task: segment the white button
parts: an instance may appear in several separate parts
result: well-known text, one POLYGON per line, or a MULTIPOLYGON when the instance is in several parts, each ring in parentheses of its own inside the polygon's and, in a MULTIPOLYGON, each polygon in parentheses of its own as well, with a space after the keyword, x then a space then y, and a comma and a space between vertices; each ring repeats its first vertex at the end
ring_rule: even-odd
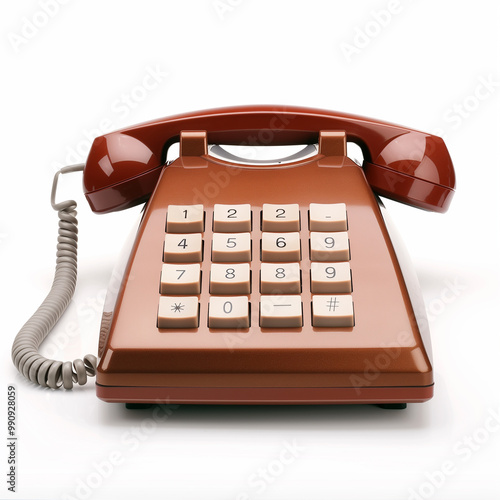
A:
POLYGON ((300 221, 299 204, 263 204, 262 219, 262 231, 283 231, 287 232, 298 231, 300 230, 300 221))
POLYGON ((190 264, 186 265, 176 264, 163 264, 161 273, 160 292, 162 294, 199 294, 201 286, 200 287, 201 268, 200 264, 190 264))
POLYGON ((249 294, 251 290, 250 279, 250 265, 246 263, 241 264, 212 264, 210 272, 210 293, 215 294, 249 294))
POLYGON ((251 208, 250 204, 240 204, 234 205, 214 204, 214 215, 213 228, 214 232, 251 232, 251 208))
POLYGON ((209 303, 209 317, 208 322, 209 328, 249 328, 249 302, 247 296, 231 296, 227 297, 211 296, 209 303))
POLYGON ((164 250, 164 262, 202 262, 202 236, 200 233, 184 234, 176 234, 168 233, 165 235, 164 250))
POLYGON ((347 232, 334 232, 330 233, 322 232, 311 232, 310 237, 311 253, 310 257, 312 261, 346 261, 350 259, 349 250, 349 242, 347 232))
POLYGON ((332 204, 321 204, 311 203, 309 209, 310 231, 347 231, 347 219, 346 206, 344 203, 332 204))
POLYGON ((311 262, 311 293, 349 293, 352 291, 350 266, 348 262, 324 263, 311 262))
POLYGON ((312 322, 314 327, 354 327, 354 314, 352 297, 349 295, 339 295, 335 296, 323 295, 314 295, 312 303, 312 311, 313 315, 312 322))
POLYGON ((197 328, 199 323, 198 304, 198 297, 174 297, 160 296, 158 314, 158 328, 197 328))
POLYGON ((285 233, 268 233, 264 232, 262 235, 262 261, 275 262, 281 262, 301 261, 301 250, 299 232, 285 233))
POLYGON ((204 212, 203 205, 169 205, 167 209, 167 218, 166 231, 170 233, 189 233, 204 232, 204 212))
POLYGON ((299 263, 282 263, 278 264, 262 263, 260 275, 261 293, 264 294, 277 294, 292 293, 296 294, 301 293, 300 268, 299 263))
POLYGON ((302 315, 302 304, 300 295, 269 295, 267 296, 261 296, 260 305, 260 326, 273 328, 284 327, 301 327, 303 322, 302 315))
POLYGON ((213 233, 212 250, 212 262, 247 262, 251 261, 251 240, 250 233, 213 233))

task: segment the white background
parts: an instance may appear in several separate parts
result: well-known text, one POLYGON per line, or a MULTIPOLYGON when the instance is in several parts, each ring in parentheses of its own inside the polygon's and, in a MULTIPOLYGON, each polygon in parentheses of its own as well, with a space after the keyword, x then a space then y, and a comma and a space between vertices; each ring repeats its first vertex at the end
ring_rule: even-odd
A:
MULTIPOLYGON (((18 395, 18 492, 12 495, 2 479, 0 498, 130 498, 153 493, 155 498, 256 499, 419 499, 499 499, 500 425, 491 419, 500 413, 498 307, 499 210, 499 10, 495 1, 458 2, 454 1, 321 1, 208 0, 189 2, 95 0, 52 4, 50 16, 43 14, 42 1, 28 0, 4 4, 0 28, 2 128, 0 251, 2 318, 1 435, 6 435, 6 385, 15 384, 18 395), (435 367, 435 396, 429 403, 410 405, 406 411, 384 411, 374 407, 180 407, 162 421, 153 421, 151 410, 132 412, 96 399, 93 383, 70 392, 43 390, 23 381, 10 361, 10 346, 16 333, 50 287, 55 258, 56 216, 49 206, 51 179, 57 166, 84 160, 92 137, 112 129, 189 110, 252 103, 304 105, 364 115, 443 135, 457 169, 457 192, 448 214, 436 215, 391 202, 387 204, 414 261, 430 317, 435 367), (145 90, 142 83, 149 72, 156 72, 156 81, 145 90), (297 446, 295 455, 282 455, 287 446, 297 446), (115 457, 112 470, 102 464, 115 457), (346 53, 348 43, 356 48, 350 56, 346 53)), ((63 182, 59 196, 78 200, 80 220, 80 276, 74 300, 44 350, 66 360, 96 350, 102 300, 116 257, 139 212, 138 208, 106 216, 93 215, 83 197, 78 173, 63 182), (78 335, 72 335, 71 322, 78 323, 78 335)), ((0 446, 1 477, 6 478, 7 447, 0 446)))

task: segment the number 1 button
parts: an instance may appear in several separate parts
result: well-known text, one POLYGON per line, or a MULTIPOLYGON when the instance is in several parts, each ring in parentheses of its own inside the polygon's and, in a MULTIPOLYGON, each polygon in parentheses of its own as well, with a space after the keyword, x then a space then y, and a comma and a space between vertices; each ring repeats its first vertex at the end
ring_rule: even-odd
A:
POLYGON ((167 209, 167 218, 166 231, 169 233, 200 233, 204 231, 204 212, 203 205, 169 205, 167 209))

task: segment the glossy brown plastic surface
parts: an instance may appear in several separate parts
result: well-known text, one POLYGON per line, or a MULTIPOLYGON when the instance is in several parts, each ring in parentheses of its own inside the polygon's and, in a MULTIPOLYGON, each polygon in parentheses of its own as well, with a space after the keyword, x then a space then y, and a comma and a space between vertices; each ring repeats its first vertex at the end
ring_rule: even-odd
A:
POLYGON ((315 109, 290 106, 240 106, 201 111, 174 116, 131 127, 96 138, 89 154, 84 174, 84 191, 93 211, 102 213, 122 209, 143 201, 151 192, 161 173, 167 147, 178 139, 182 130, 207 130, 208 143, 262 145, 308 144, 317 143, 320 130, 345 130, 348 140, 359 144, 363 151, 368 170, 367 179, 375 192, 417 207, 440 212, 446 211, 454 192, 455 178, 452 162, 442 138, 396 125, 358 116, 315 109))
POLYGON ((238 166, 209 156, 180 158, 163 169, 156 189, 146 208, 111 320, 106 310, 97 376, 97 395, 106 401, 151 402, 167 399, 172 402, 213 403, 266 403, 400 402, 423 401, 432 397, 432 368, 405 283, 378 204, 361 168, 344 156, 326 157, 320 154, 307 160, 279 166, 238 166), (206 213, 204 241, 211 242, 213 207, 215 203, 230 204, 251 203, 253 216, 252 290, 248 296, 251 307, 251 327, 243 329, 214 329, 207 326, 209 292, 210 254, 205 243, 200 300, 200 324, 198 328, 179 330, 158 329, 156 325, 166 212, 168 204, 194 204, 203 203, 206 213), (301 222, 303 327, 273 329, 259 327, 259 274, 260 212, 264 203, 299 203, 301 222), (348 216, 355 323, 353 328, 319 328, 311 326, 311 306, 308 213, 309 203, 346 203, 348 216))

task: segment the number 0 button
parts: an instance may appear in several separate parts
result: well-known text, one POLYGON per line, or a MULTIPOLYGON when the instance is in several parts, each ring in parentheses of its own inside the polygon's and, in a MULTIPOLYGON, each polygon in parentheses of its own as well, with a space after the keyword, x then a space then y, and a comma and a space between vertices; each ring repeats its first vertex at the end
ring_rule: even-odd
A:
POLYGON ((249 307, 248 298, 244 296, 218 297, 212 296, 209 302, 209 315, 208 324, 209 328, 249 328, 249 307))

